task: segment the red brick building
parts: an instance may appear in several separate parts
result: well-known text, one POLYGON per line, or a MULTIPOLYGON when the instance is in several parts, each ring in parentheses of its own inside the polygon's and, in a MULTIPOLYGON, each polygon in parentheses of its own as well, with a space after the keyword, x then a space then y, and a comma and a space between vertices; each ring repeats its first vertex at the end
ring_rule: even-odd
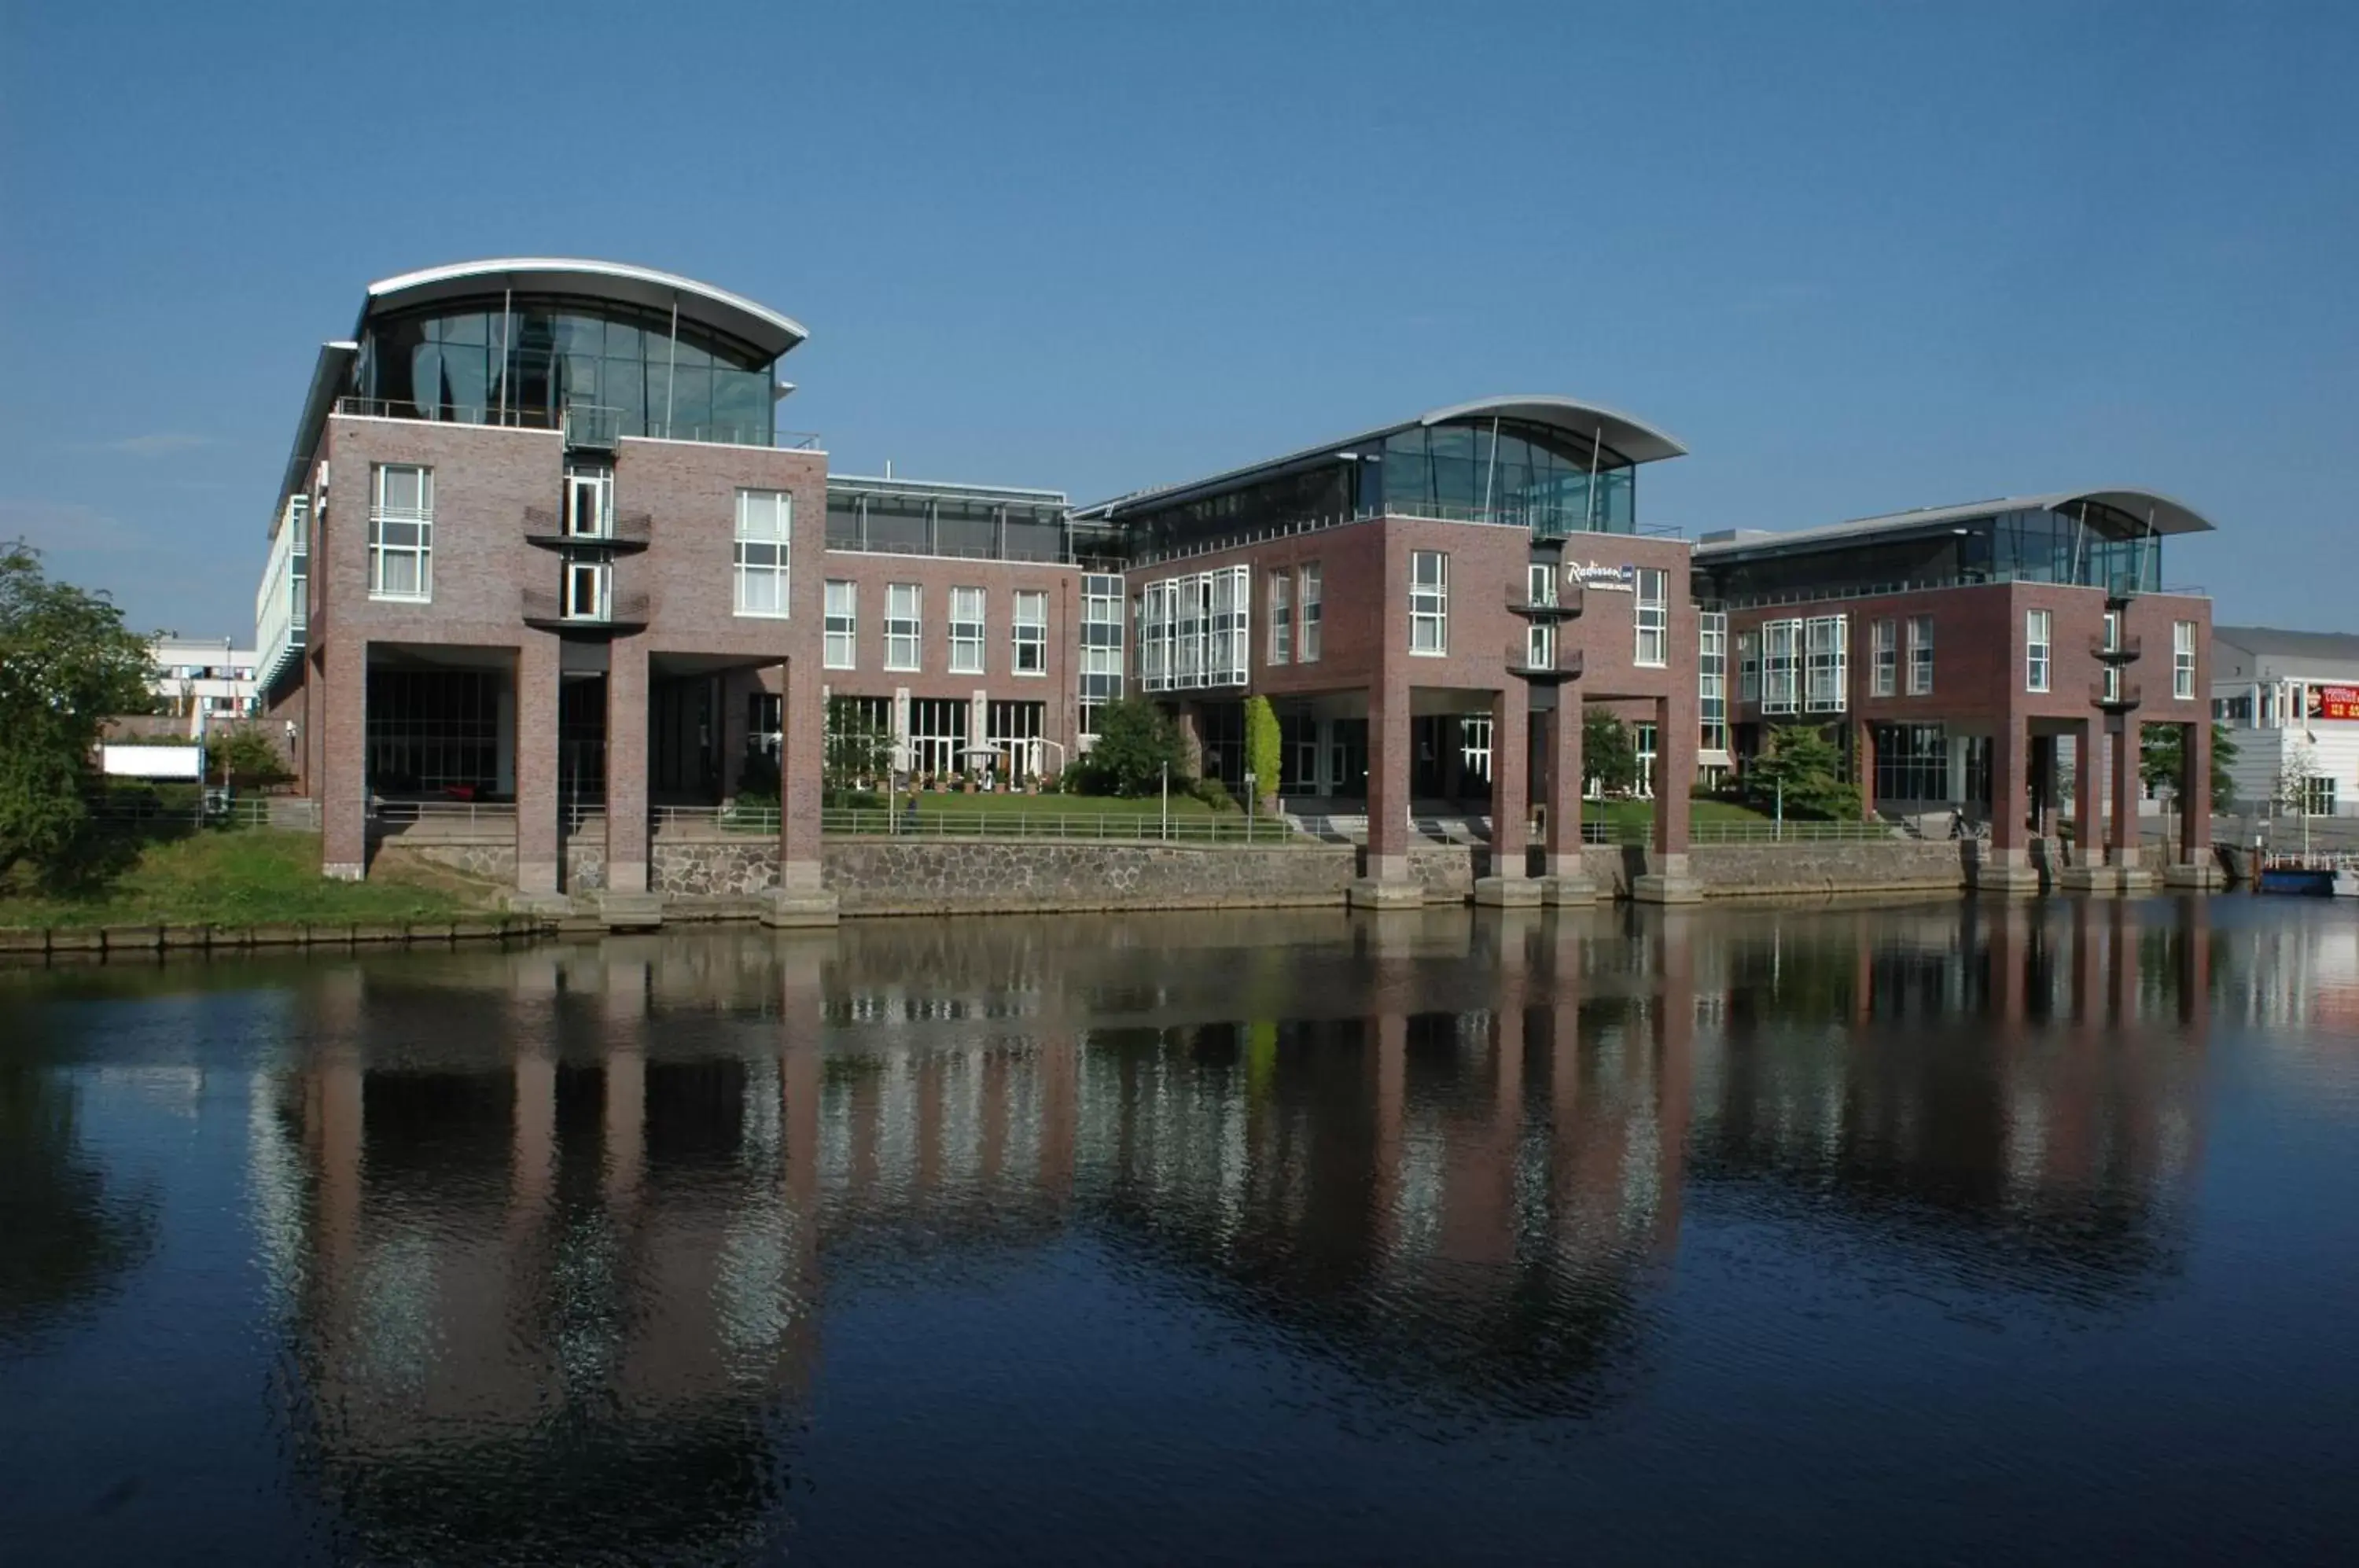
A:
MULTIPOLYGON (((1685 451, 1664 433, 1614 411, 1558 397, 1526 396, 1460 405, 1266 462, 1082 508, 1076 517, 1118 530, 1133 607, 1131 662, 1136 691, 1172 704, 1201 748, 1205 773, 1242 786, 1242 702, 1256 694, 1271 700, 1285 736, 1280 791, 1298 799, 1365 800, 1369 849, 1354 901, 1380 907, 1418 898, 1408 863, 1413 800, 1487 797, 1492 824, 1491 874, 1477 887, 1484 902, 1532 903, 1596 898, 1580 868, 1581 724, 1557 722, 1584 701, 1614 703, 1643 717, 1662 738, 1652 786, 1660 799, 1685 800, 1697 756, 1699 620, 1690 601, 1687 541, 1642 531, 1636 517, 1636 469, 1685 451), (1544 801, 1545 876, 1527 876, 1527 811, 1544 801)), ((1653 862, 1637 887, 1641 898, 1689 898, 1686 812, 1658 812, 1653 862)))
POLYGON ((1729 742, 1739 768, 1779 724, 1822 726, 1841 742, 1869 808, 1897 814, 1955 812, 1989 829, 1978 880, 1989 887, 2037 886, 2031 841, 2055 834, 2064 795, 2071 794, 2077 851, 2064 885, 2106 888, 2141 886, 2136 844, 2140 735, 2158 725, 2176 726, 2182 740, 2181 825, 2171 880, 2201 885, 2212 877, 2210 844, 2210 600, 2163 586, 2163 541, 2212 526, 2184 505, 2146 491, 2057 493, 1929 509, 1787 533, 1734 532, 1705 536, 1695 550, 1696 593, 1725 615, 1734 676, 1729 742))

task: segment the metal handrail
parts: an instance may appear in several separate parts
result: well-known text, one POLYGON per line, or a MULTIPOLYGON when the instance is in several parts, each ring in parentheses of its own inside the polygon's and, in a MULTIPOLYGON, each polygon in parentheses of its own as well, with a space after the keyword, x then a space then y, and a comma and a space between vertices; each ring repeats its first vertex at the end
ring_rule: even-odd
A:
MULTIPOLYGON (((1697 608, 1719 610, 1742 610, 1790 604, 1886 596, 1900 593, 2020 583, 2042 586, 2109 592, 2105 584, 2060 583, 2011 572, 1996 571, 1982 573, 1948 575, 1859 585, 1838 585, 1718 598, 1698 597, 1697 608)), ((2203 597, 2207 592, 2201 585, 2180 583, 2144 592, 2161 596, 2203 597)))
POLYGON ((929 839, 1016 839, 1029 841, 1247 844, 1270 846, 1309 844, 1318 842, 1299 834, 1280 820, 1266 817, 1161 817, 1159 813, 1103 812, 960 812, 920 804, 914 812, 898 804, 868 808, 827 808, 821 814, 822 833, 842 836, 909 837, 929 839))
POLYGON ((424 800, 375 800, 370 802, 367 815, 381 824, 415 824, 431 822, 514 822, 517 812, 515 803, 424 800))
POLYGON ((619 595, 610 594, 605 615, 585 615, 567 613, 561 594, 550 591, 528 586, 518 588, 521 618, 537 621, 560 621, 587 626, 645 623, 650 613, 650 597, 645 593, 619 595))
POLYGON ((440 405, 429 415, 412 401, 349 395, 338 397, 333 411, 342 415, 476 426, 564 431, 571 444, 612 447, 619 438, 634 435, 699 442, 800 451, 819 450, 823 440, 819 432, 772 430, 766 441, 745 439, 756 431, 751 425, 701 425, 649 419, 616 407, 571 403, 553 411, 544 407, 440 405), (624 429, 627 423, 641 427, 636 431, 624 429))
POLYGON ((2142 655, 2142 635, 2121 636, 2109 641, 2105 634, 2101 632, 2093 636, 2089 646, 2092 655, 2101 660, 2115 659, 2126 661, 2139 659, 2142 655))
POLYGON ((1103 565, 1109 570, 1119 571, 1122 564, 1107 562, 1104 558, 1082 556, 1065 550, 1052 556, 1027 556, 1008 554, 988 550, 973 550, 921 544, 844 541, 830 538, 823 547, 828 550, 842 553, 867 553, 955 560, 991 561, 1019 564, 1090 566, 1103 565))

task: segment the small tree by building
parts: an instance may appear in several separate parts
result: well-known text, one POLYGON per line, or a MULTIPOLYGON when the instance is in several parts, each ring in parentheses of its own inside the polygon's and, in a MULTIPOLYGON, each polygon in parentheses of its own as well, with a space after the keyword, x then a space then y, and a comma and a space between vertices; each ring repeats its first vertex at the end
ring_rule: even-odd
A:
POLYGON ((1635 743, 1629 726, 1612 713, 1599 706, 1584 709, 1582 737, 1583 784, 1605 795, 1627 794, 1638 782, 1638 765, 1635 743))
POLYGON ((1067 780, 1075 793, 1137 798, 1154 794, 1162 788, 1167 769, 1173 781, 1184 789, 1187 780, 1180 739, 1174 724, 1153 702, 1140 697, 1125 697, 1100 709, 1098 736, 1090 751, 1067 770, 1067 780))
POLYGON ((207 777, 236 789, 263 789, 289 780, 293 777, 279 748, 262 734, 250 728, 218 732, 208 741, 207 777))
POLYGON ((1278 791, 1283 749, 1283 737, 1280 724, 1267 698, 1258 695, 1248 698, 1244 706, 1245 768, 1254 777, 1258 796, 1265 806, 1274 809, 1278 791))
POLYGON ((2315 746, 2305 740, 2285 746, 2273 784, 2273 815, 2306 815, 2309 792, 2309 780, 2319 773, 2318 753, 2315 746))
POLYGON ((889 732, 861 708, 839 701, 832 702, 828 708, 823 758, 823 789, 830 804, 842 804, 852 795, 876 790, 889 780, 893 758, 893 743, 889 732))
POLYGON ((1861 816, 1862 801, 1858 786, 1842 779, 1843 753, 1820 729, 1807 724, 1777 726, 1770 732, 1767 745, 1745 769, 1741 785, 1745 799, 1760 811, 1782 810, 1784 816, 1849 821, 1861 816))
MULTIPOLYGON (((2184 770, 2182 725, 2146 725, 2141 737, 2140 775, 2150 792, 2178 798, 2184 770)), ((2210 774, 2211 800, 2215 812, 2228 812, 2234 808, 2234 784, 2229 769, 2239 751, 2223 725, 2212 724, 2210 774)))

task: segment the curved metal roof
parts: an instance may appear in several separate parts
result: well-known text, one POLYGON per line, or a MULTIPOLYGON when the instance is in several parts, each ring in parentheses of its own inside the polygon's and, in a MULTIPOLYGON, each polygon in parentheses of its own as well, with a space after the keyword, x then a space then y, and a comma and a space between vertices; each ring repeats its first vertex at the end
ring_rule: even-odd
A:
POLYGON ((663 310, 678 307, 682 318, 736 340, 774 359, 803 343, 809 334, 799 322, 743 297, 679 276, 621 263, 575 258, 518 257, 456 263, 405 274, 369 284, 360 325, 378 312, 504 290, 579 296, 663 310))
POLYGON ((1598 441, 1635 463, 1686 455, 1687 448, 1669 434, 1615 410, 1566 397, 1545 395, 1495 397, 1447 407, 1423 414, 1417 422, 1425 426, 1491 418, 1510 419, 1560 429, 1586 440, 1598 441))
POLYGON ((1734 530, 1725 536, 1707 535, 1696 547, 1699 559, 1734 551, 1757 552, 1805 547, 1860 536, 1906 533, 1918 529, 1934 529, 2015 510, 2055 510, 2082 502, 2096 502, 2148 523, 2158 536, 2214 531, 2210 520, 2176 499, 2149 490, 2118 488, 2068 491, 1991 499, 1962 505, 1919 509, 1795 530, 1734 530))

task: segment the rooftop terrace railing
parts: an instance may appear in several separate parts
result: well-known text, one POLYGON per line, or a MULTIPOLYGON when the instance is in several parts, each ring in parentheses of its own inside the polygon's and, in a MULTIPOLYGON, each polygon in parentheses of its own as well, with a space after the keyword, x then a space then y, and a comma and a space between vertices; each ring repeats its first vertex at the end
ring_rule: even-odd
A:
MULTIPOLYGON (((1699 609, 1737 610, 1894 595, 1912 593, 2020 583, 2059 587, 2078 587, 2112 592, 2105 584, 2069 583, 2017 572, 1994 572, 1902 579, 1871 583, 1811 586, 1762 593, 1728 595, 1721 598, 1697 597, 1699 609)), ((2153 594, 2194 597, 2208 596, 2202 585, 2180 583, 2141 592, 2153 594)))
MULTIPOLYGON (((1499 508, 1461 507, 1419 502, 1414 506, 1392 506, 1305 518, 1253 529, 1244 529, 1167 549, 1145 550, 1132 559, 1131 565, 1141 566, 1227 551, 1272 540, 1388 518, 1415 521, 1437 521, 1531 529, 1533 521, 1528 512, 1511 512, 1499 508)), ((1683 538, 1684 529, 1672 526, 1645 525, 1623 531, 1624 537, 1683 538)), ((1585 537, 1587 530, 1546 537, 1552 541, 1585 537)))
POLYGON ((1049 555, 1020 554, 987 549, 931 544, 921 541, 858 541, 829 537, 824 547, 830 551, 943 559, 999 561, 1008 563, 1071 566, 1095 572, 1121 572, 1128 563, 1120 558, 1089 554, 1063 548, 1049 555))
POLYGON ((563 431, 570 446, 612 450, 624 436, 788 450, 818 450, 821 438, 815 432, 766 430, 756 424, 703 424, 652 419, 622 408, 573 403, 555 411, 543 408, 486 406, 453 408, 429 416, 409 400, 349 396, 339 397, 334 408, 337 414, 447 424, 563 431))

